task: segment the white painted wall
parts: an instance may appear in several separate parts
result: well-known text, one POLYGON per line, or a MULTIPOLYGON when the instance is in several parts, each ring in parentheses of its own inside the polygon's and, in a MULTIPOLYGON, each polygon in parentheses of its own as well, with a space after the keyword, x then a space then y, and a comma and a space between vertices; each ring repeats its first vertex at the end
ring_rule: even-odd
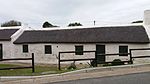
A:
POLYGON ((3 58, 5 59, 6 58, 10 58, 12 54, 11 51, 12 53, 12 46, 10 41, 0 41, 0 45, 1 43, 3 47, 3 58))
POLYGON ((148 35, 148 36, 150 40, 150 10, 145 10, 144 13, 144 23, 143 21, 144 24, 143 25, 148 35))
MULTIPOLYGON (((31 53, 35 53, 35 62, 38 63, 46 63, 57 64, 58 60, 57 61, 58 53, 58 52, 71 51, 75 51, 75 45, 83 45, 84 49, 84 51, 95 51, 96 49, 96 44, 28 44, 29 48, 29 53, 23 53, 22 50, 22 45, 18 44, 16 44, 15 47, 14 52, 16 57, 24 57, 22 58, 27 57, 31 57, 31 53), (44 46, 46 45, 52 45, 52 54, 45 54, 44 51, 44 46)), ((119 53, 119 45, 128 45, 129 50, 130 49, 141 48, 148 48, 149 46, 149 44, 98 44, 101 45, 105 45, 106 47, 106 54, 107 54, 119 53)), ((89 53, 82 55, 75 55, 74 53, 72 54, 61 54, 61 59, 78 58, 76 59, 81 58, 94 58, 95 56, 95 54, 93 53, 89 53)), ((120 59, 124 61, 129 59, 129 56, 107 56, 106 59, 106 61, 111 61, 115 59, 120 59)), ((147 54, 144 52, 140 52, 140 54, 147 54)), ((135 54, 135 51, 133 55, 136 55, 137 51, 135 54)), ((150 54, 150 52, 147 53, 150 54)))
MULTIPOLYGON (((29 49, 29 53, 23 53, 22 50, 22 45, 18 45, 18 43, 15 48, 15 52, 14 52, 16 56, 17 57, 21 57, 19 56, 24 57, 31 57, 31 53, 34 53, 35 55, 35 62, 38 63, 51 63, 56 64, 58 60, 57 61, 58 53, 58 52, 71 51, 75 51, 75 45, 82 45, 80 44, 30 44, 28 45, 29 49), (44 49, 45 45, 52 45, 52 54, 45 54, 45 53, 44 49)), ((76 56, 73 54, 66 54, 64 55, 63 53, 62 59, 67 58, 67 59, 72 57, 73 58, 81 58, 84 56, 80 55, 76 56)), ((88 44, 84 45, 84 50, 88 51, 93 50, 95 50, 95 46, 91 45, 93 44, 87 45, 88 44)), ((90 54, 86 55, 86 56, 90 56, 88 55, 90 54)))
POLYGON ((14 39, 15 40, 23 33, 24 29, 20 26, 18 27, 1 27, 1 29, 20 29, 18 31, 14 33, 11 37, 11 41, 0 41, 0 44, 4 45, 3 46, 3 57, 4 59, 11 58, 16 58, 16 56, 14 52, 15 51, 14 48, 15 50, 15 45, 13 43, 14 39))
MULTIPOLYGON (((129 49, 133 49, 144 48, 149 48, 149 44, 121 44, 117 43, 119 44, 106 44, 106 54, 120 53, 119 52, 119 46, 128 46, 128 51, 129 53, 129 49)), ((129 60, 130 56, 129 55, 127 56, 121 56, 115 55, 117 56, 108 56, 106 57, 106 61, 113 61, 115 59, 122 59, 120 60, 125 61, 129 60)), ((150 54, 150 50, 148 53, 145 53, 145 51, 142 51, 141 53, 140 51, 140 55, 143 55, 150 54)), ((132 52, 133 57, 134 56, 137 56, 137 52, 132 52)), ((138 53, 138 54, 139 54, 139 53, 138 53)))

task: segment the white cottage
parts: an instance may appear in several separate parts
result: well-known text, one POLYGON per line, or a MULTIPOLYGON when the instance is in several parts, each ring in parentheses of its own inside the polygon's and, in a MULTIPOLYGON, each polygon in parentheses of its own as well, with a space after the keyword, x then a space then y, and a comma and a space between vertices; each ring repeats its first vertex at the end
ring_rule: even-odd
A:
POLYGON ((13 54, 13 48, 14 44, 13 43, 13 39, 15 39, 15 35, 19 30, 19 28, 9 28, 11 27, 7 28, 1 27, 0 30, 0 59, 2 59, 11 58, 13 54))
MULTIPOLYGON (((149 38, 147 33, 145 29, 142 25, 137 25, 139 26, 132 25, 134 26, 118 26, 102 27, 82 28, 76 29, 78 28, 73 29, 69 29, 51 30, 28 30, 24 31, 14 43, 16 47, 14 52, 16 56, 20 57, 26 57, 31 56, 31 53, 35 53, 35 62, 38 63, 52 63, 56 64, 58 60, 57 58, 59 52, 70 51, 97 51, 97 54, 104 54, 123 53, 128 53, 129 49, 138 48, 144 48, 149 47, 149 38)), ((109 57, 103 56, 96 56, 99 61, 99 62, 110 61, 114 60, 115 59, 120 59, 124 61, 126 61, 129 59, 129 55, 125 54, 123 55, 118 55, 109 57)), ((62 59, 67 58, 67 59, 72 58, 81 58, 79 59, 86 58, 94 58, 96 54, 92 54, 76 53, 71 54, 65 53, 67 54, 62 55, 62 59)))
MULTIPOLYGON (((103 54, 124 53, 128 53, 129 49, 142 48, 149 48, 150 27, 150 20, 149 15, 150 17, 150 11, 145 11, 144 24, 145 25, 133 25, 115 26, 95 27, 88 27, 72 28, 64 29, 58 28, 60 29, 42 30, 23 30, 23 28, 19 29, 1 29, 0 32, 0 59, 5 58, 9 58, 16 57, 21 58, 27 57, 31 57, 31 53, 35 53, 35 62, 38 63, 48 63, 57 64, 58 58, 57 60, 58 54, 59 52, 72 51, 80 51, 80 53, 69 53, 71 54, 66 53, 61 55, 62 60, 63 59, 74 59, 79 58, 77 59, 90 58, 94 58, 96 53, 82 53, 82 51, 97 51, 97 54, 103 54)), ((120 59, 123 61, 129 60, 129 55, 126 54, 122 55, 107 56, 107 58, 105 55, 101 56, 96 55, 96 57, 98 60, 98 62, 111 61, 115 59, 120 59)), ((137 54, 149 54, 149 52, 141 52, 137 54)))

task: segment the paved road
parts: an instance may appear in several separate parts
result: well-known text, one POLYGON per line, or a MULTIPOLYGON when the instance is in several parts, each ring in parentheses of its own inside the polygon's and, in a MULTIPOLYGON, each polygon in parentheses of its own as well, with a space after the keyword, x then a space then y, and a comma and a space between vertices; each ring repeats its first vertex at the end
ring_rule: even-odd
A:
POLYGON ((68 81, 65 82, 51 83, 48 84, 150 84, 150 72, 146 72, 144 73, 132 74, 120 76, 105 77, 96 78, 84 79, 80 80, 68 81))

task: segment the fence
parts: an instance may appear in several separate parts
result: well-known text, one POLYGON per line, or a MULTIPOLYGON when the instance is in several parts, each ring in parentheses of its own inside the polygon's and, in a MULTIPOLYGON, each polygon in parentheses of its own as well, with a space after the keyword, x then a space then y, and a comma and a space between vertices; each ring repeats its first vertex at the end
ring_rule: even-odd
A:
MULTIPOLYGON (((96 54, 99 56, 103 56, 103 55, 107 56, 111 56, 122 55, 127 54, 125 55, 130 55, 130 53, 115 53, 111 54, 96 54)), ((109 62, 101 62, 102 64, 107 63, 112 63, 112 61, 107 61, 109 62)), ((130 59, 127 61, 121 61, 124 62, 130 62, 131 60, 130 59)))
MULTIPOLYGON (((92 60, 97 60, 95 58, 97 57, 92 58, 80 59, 61 59, 61 53, 77 53, 74 51, 69 51, 67 52, 59 52, 58 59, 58 69, 61 70, 61 66, 60 62, 73 61, 79 61, 92 60)), ((91 52, 95 54, 96 54, 96 51, 83 51, 83 53, 91 53, 91 52)))
POLYGON ((21 60, 31 60, 32 62, 32 66, 24 66, 14 67, 8 68, 10 67, 6 68, 0 68, 0 70, 4 70, 17 69, 21 69, 32 68, 32 72, 35 72, 34 57, 34 53, 32 53, 32 58, 17 58, 5 59, 1 59, 0 62, 4 61, 8 61, 21 60))
POLYGON ((150 58, 150 54, 149 56, 142 55, 144 56, 134 56, 133 58, 132 51, 138 51, 143 50, 141 51, 146 50, 150 50, 150 48, 141 48, 137 49, 132 49, 128 50, 130 51, 130 60, 133 65, 133 59, 136 58, 150 58))
MULTIPOLYGON (((98 63, 97 62, 97 57, 95 57, 99 55, 99 56, 103 55, 108 56, 120 55, 124 54, 123 55, 125 54, 130 55, 130 53, 121 53, 107 54, 96 54, 98 52, 94 51, 83 51, 83 53, 87 53, 94 52, 95 54, 95 55, 94 58, 90 58, 78 59, 61 59, 61 54, 64 53, 77 53, 74 51, 70 51, 66 52, 59 52, 58 59, 58 69, 61 70, 61 63, 60 65, 61 62, 72 61, 81 61, 90 60, 91 62, 91 60, 95 62, 95 64, 96 68, 98 63)), ((112 61, 110 62, 101 62, 102 64, 105 63, 112 63, 112 61)), ((128 62, 128 63, 132 61, 130 60, 126 61, 121 61, 124 62, 128 62)))

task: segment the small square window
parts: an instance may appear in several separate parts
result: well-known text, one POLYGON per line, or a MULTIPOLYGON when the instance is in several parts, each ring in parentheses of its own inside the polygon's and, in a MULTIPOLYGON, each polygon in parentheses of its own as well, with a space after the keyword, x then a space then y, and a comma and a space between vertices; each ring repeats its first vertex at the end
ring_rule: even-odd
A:
POLYGON ((23 53, 28 53, 28 45, 23 45, 23 53))
POLYGON ((83 46, 75 46, 75 55, 83 55, 83 46))
POLYGON ((119 53, 120 55, 118 56, 128 56, 128 46, 119 46, 119 53))
POLYGON ((52 49, 51 45, 45 45, 45 54, 52 54, 52 49))

